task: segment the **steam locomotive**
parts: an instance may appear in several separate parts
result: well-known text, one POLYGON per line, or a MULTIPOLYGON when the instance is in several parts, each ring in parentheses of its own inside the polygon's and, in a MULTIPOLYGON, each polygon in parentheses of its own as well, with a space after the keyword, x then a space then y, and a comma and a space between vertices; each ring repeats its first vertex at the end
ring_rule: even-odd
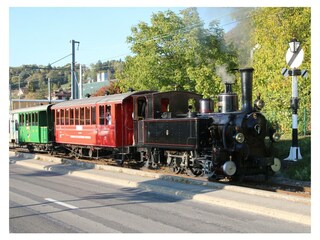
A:
POLYGON ((260 111, 265 103, 258 97, 252 105, 252 90, 253 68, 241 69, 242 109, 238 109, 238 95, 232 92, 232 85, 227 83, 225 87, 225 92, 218 96, 218 110, 213 112, 213 101, 209 99, 203 99, 201 95, 195 93, 180 91, 161 92, 151 91, 136 91, 119 94, 73 100, 42 106, 15 110, 10 113, 10 141, 26 146, 30 151, 48 151, 52 152, 62 150, 75 157, 81 157, 97 159, 112 155, 120 165, 126 160, 143 163, 150 168, 157 168, 164 165, 169 167, 175 173, 186 173, 193 176, 220 177, 239 177, 251 174, 267 174, 280 170, 281 164, 280 160, 274 156, 272 145, 280 136, 269 125, 267 120, 260 111))

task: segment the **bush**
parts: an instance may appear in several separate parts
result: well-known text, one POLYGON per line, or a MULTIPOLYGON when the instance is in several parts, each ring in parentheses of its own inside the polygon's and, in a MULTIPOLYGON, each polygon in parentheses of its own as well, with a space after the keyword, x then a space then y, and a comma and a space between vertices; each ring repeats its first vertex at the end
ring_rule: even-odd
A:
MULTIPOLYGON (((282 175, 291 179, 306 181, 311 181, 311 139, 310 135, 305 137, 299 137, 299 143, 300 151, 303 159, 299 160, 295 162, 287 161, 283 161, 283 166, 281 171, 282 175)), ((275 143, 276 156, 282 160, 288 157, 292 141, 290 136, 285 136, 279 143, 275 143)))

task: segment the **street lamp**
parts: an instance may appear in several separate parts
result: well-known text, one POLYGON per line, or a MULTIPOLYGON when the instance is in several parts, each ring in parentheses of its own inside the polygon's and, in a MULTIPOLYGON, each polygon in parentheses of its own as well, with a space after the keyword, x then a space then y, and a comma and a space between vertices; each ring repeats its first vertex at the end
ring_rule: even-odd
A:
POLYGON ((300 47, 300 42, 296 40, 298 39, 294 38, 289 42, 290 51, 293 53, 296 53, 297 52, 299 47, 300 47))

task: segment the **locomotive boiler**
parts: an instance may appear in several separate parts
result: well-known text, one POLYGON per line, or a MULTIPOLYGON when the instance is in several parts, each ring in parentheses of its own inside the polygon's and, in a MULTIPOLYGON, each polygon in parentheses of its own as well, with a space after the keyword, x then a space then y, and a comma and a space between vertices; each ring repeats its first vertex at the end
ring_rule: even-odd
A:
POLYGON ((212 137, 212 155, 213 172, 217 175, 238 176, 236 177, 252 174, 262 173, 267 176, 270 172, 275 172, 280 170, 281 164, 280 160, 274 156, 274 152, 272 146, 273 142, 278 141, 280 136, 269 124, 266 118, 260 111, 264 105, 259 95, 253 104, 252 102, 252 94, 253 68, 248 68, 244 69, 240 69, 241 80, 242 104, 241 110, 237 111, 238 107, 237 95, 232 92, 231 85, 226 84, 226 88, 225 93, 219 95, 218 100, 219 112, 207 115, 212 121, 210 128, 210 132, 212 137))

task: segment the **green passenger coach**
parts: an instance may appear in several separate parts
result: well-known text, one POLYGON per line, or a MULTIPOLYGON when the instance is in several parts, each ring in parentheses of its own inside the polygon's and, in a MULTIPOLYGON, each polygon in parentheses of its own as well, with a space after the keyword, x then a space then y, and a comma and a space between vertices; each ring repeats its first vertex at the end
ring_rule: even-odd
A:
POLYGON ((54 119, 53 113, 51 110, 52 104, 47 105, 43 105, 35 107, 19 109, 15 110, 11 112, 11 132, 17 132, 17 136, 11 137, 11 141, 18 143, 20 145, 26 145, 30 151, 35 150, 51 150, 54 139, 54 132, 53 125, 54 119))

